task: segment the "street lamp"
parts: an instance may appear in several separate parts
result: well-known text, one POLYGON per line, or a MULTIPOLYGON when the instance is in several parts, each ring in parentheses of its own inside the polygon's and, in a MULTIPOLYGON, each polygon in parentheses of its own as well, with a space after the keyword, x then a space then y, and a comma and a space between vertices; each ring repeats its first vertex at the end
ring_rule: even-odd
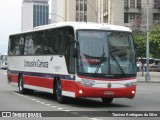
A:
POLYGON ((145 80, 148 81, 152 79, 150 79, 149 68, 149 0, 147 0, 147 35, 146 48, 146 73, 145 80))
POLYGON ((53 15, 60 18, 64 21, 66 21, 65 18, 64 18, 61 16, 56 14, 50 13, 48 14, 53 15))

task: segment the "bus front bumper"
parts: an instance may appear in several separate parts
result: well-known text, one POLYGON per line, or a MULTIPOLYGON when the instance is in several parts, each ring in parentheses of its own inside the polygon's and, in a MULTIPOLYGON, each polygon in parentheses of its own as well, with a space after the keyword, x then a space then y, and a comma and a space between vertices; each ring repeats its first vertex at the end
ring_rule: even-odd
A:
POLYGON ((78 88, 76 92, 76 96, 74 96, 78 98, 83 97, 99 98, 130 98, 130 99, 134 98, 136 91, 136 85, 124 88, 98 88, 90 87, 86 87, 79 85, 78 84, 78 88))

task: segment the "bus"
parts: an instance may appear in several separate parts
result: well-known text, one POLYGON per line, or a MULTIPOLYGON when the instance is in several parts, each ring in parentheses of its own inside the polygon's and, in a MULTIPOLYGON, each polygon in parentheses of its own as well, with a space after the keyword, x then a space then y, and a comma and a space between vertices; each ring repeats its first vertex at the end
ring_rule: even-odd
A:
POLYGON ((82 22, 63 22, 37 27, 28 31, 16 34, 11 35, 9 36, 8 57, 8 69, 7 74, 9 83, 18 87, 20 93, 27 93, 34 92, 34 90, 46 92, 54 94, 58 103, 65 103, 67 97, 78 98, 101 98, 103 103, 108 104, 112 102, 114 98, 127 98, 131 99, 134 98, 136 91, 136 54, 134 41, 131 29, 126 27, 107 24, 103 24, 82 22))
POLYGON ((7 69, 7 55, 0 55, 0 68, 3 69, 7 69))

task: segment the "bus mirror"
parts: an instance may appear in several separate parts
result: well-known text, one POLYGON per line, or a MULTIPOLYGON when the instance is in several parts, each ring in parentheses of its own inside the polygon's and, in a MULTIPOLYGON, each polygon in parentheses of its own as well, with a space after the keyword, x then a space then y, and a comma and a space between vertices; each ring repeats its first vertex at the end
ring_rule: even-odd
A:
POLYGON ((79 57, 78 56, 78 49, 79 48, 75 47, 74 46, 73 50, 72 54, 73 52, 72 56, 75 58, 79 57))

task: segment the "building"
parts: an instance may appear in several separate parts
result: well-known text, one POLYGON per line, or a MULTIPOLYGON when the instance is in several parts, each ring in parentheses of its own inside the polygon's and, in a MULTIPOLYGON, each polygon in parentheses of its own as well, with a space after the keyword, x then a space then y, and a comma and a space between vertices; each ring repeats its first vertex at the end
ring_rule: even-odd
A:
POLYGON ((22 7, 22 31, 29 30, 27 29, 32 29, 34 27, 48 24, 49 22, 49 6, 48 1, 50 0, 23 0, 22 7))
MULTIPOLYGON (((147 0, 117 0, 120 1, 114 0, 52 0, 52 22, 72 21, 86 21, 90 22, 107 23, 113 24, 126 26, 130 27, 134 29, 146 29, 147 15, 147 0)), ((149 0, 149 23, 150 25, 155 24, 159 24, 160 22, 160 0, 149 0)))
MULTIPOLYGON (((102 16, 101 14, 99 17, 99 21, 97 22, 109 22, 107 23, 122 25, 131 27, 133 29, 146 29, 147 19, 147 0, 119 0, 122 2, 117 2, 117 0, 100 0, 99 2, 103 3, 103 9, 101 9, 102 16)), ((160 22, 160 0, 149 0, 149 25, 155 24, 159 24, 160 22)))
POLYGON ((52 13, 50 14, 52 17, 52 23, 58 22, 71 21, 81 21, 96 22, 96 0, 52 0, 52 13))

